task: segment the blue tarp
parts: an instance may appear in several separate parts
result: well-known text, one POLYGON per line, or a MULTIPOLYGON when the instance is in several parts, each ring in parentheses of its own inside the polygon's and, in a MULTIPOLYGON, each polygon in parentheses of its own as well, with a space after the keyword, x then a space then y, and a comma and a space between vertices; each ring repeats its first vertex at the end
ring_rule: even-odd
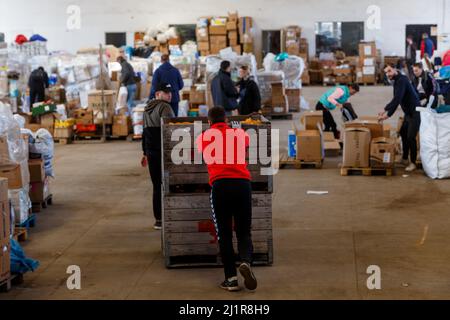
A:
POLYGON ((11 273, 16 274, 23 274, 27 272, 36 270, 39 266, 39 262, 35 260, 26 257, 24 252, 22 248, 18 242, 11 238, 10 244, 11 242, 11 251, 10 255, 11 263, 11 273))

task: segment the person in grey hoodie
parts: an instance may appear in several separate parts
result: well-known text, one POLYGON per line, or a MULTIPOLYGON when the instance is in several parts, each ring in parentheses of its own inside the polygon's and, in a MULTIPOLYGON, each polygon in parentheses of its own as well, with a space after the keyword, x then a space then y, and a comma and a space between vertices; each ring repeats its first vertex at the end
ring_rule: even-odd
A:
POLYGON ((175 115, 170 104, 172 97, 172 88, 170 84, 162 83, 156 88, 155 99, 149 101, 145 109, 144 116, 144 126, 142 140, 143 157, 141 162, 143 166, 148 166, 153 186, 153 209, 155 220, 154 229, 160 230, 162 225, 161 220, 161 215, 162 207, 161 200, 162 166, 161 157, 162 153, 161 136, 161 118, 173 118, 175 115))

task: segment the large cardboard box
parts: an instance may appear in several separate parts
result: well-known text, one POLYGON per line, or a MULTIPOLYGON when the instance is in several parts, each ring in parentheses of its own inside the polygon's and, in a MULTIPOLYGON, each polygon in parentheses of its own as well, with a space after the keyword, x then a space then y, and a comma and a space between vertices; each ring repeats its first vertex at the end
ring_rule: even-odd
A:
MULTIPOLYGON (((102 91, 100 90, 94 90, 88 93, 88 108, 89 108, 95 111, 96 110, 102 110, 102 91)), ((115 97, 116 92, 113 90, 104 90, 104 95, 105 109, 114 111, 116 102, 115 97)))
POLYGON ((311 112, 305 112, 300 119, 301 123, 305 126, 305 130, 318 130, 318 125, 323 128, 323 112, 321 111, 315 111, 311 112))
POLYGON ((211 25, 209 28, 209 34, 212 35, 226 35, 227 33, 227 26, 225 25, 221 26, 217 26, 211 25))
POLYGON ((241 17, 240 16, 238 25, 239 27, 239 32, 241 36, 241 40, 244 34, 249 34, 253 26, 253 21, 251 17, 241 17))
POLYGON ((72 127, 68 127, 66 128, 55 128, 54 133, 54 137, 57 139, 71 139, 73 135, 73 129, 72 127))
POLYGON ((32 182, 30 185, 30 189, 29 193, 30 199, 33 203, 36 202, 42 202, 46 200, 50 194, 50 181, 48 177, 41 182, 32 182))
POLYGON ((198 41, 197 44, 198 50, 201 51, 207 51, 211 48, 210 47, 209 41, 198 41))
POLYGON ((300 110, 301 90, 302 89, 285 89, 288 100, 289 110, 295 112, 299 112, 300 110))
POLYGON ((384 133, 383 124, 379 123, 379 121, 375 119, 369 120, 365 120, 357 119, 357 120, 345 123, 345 128, 359 128, 364 127, 369 129, 371 133, 371 138, 373 139, 381 137, 385 136, 384 135, 384 133))
POLYGON ((126 136, 130 133, 131 129, 131 120, 129 116, 125 115, 115 115, 113 120, 112 135, 115 136, 121 137, 126 136))
POLYGON ((227 30, 230 31, 238 30, 238 22, 236 21, 228 21, 226 25, 227 30))
POLYGON ((12 164, 10 165, 0 165, 0 177, 9 179, 8 180, 8 189, 20 189, 23 187, 21 169, 20 165, 16 164, 12 164))
POLYGON ((227 36, 225 35, 219 35, 217 36, 211 36, 210 39, 210 46, 221 46, 226 47, 227 43, 227 36))
POLYGON ((352 127, 350 128, 346 128, 344 132, 344 140, 343 163, 343 167, 352 168, 369 168, 370 143, 371 139, 370 129, 363 127, 352 127))
POLYGON ((202 28, 197 28, 196 30, 196 34, 197 42, 208 42, 209 40, 209 31, 208 27, 204 27, 202 28))
POLYGON ((190 92, 189 98, 189 102, 192 104, 206 104, 206 94, 205 90, 198 90, 193 87, 190 92))
POLYGON ((375 57, 377 52, 376 51, 376 46, 375 42, 361 42, 359 45, 359 56, 360 58, 371 57, 375 57))
POLYGON ((372 140, 371 144, 370 159, 370 163, 371 167, 376 168, 393 168, 395 164, 396 143, 394 139, 387 138, 381 137, 372 140))
POLYGON ((11 162, 9 153, 9 149, 8 142, 6 136, 0 136, 0 164, 10 164, 11 162))
POLYGON ((8 240, 0 241, 0 282, 7 280, 10 276, 10 263, 11 265, 10 256, 10 250, 11 252, 10 243, 10 239, 6 239, 8 240))
POLYGON ((41 159, 30 159, 28 162, 29 172, 30 178, 30 182, 40 182, 44 181, 45 177, 44 161, 41 159))
POLYGON ((238 54, 239 55, 243 54, 242 53, 242 49, 241 45, 234 45, 236 46, 232 46, 232 50, 238 54))
POLYGON ((305 161, 310 162, 317 162, 322 160, 323 158, 322 139, 321 134, 319 130, 306 130, 304 131, 297 131, 297 157, 296 155, 297 160, 305 161))

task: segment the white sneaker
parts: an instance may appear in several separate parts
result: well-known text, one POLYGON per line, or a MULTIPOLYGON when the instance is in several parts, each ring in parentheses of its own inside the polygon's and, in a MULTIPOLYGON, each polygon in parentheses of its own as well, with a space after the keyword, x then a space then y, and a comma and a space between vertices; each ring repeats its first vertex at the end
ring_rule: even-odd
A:
POLYGON ((417 168, 415 164, 414 163, 410 163, 405 169, 406 172, 412 172, 416 170, 417 168))

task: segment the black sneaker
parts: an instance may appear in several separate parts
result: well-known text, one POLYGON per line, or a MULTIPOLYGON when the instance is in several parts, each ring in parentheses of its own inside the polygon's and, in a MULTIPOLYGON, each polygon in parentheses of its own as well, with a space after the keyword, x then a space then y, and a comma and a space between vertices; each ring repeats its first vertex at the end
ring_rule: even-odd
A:
POLYGON ((220 288, 224 289, 225 290, 233 292, 234 291, 238 291, 240 290, 240 286, 239 288, 237 277, 233 277, 226 280, 222 283, 220 284, 220 288))
POLYGON ((252 271, 251 266, 247 263, 242 263, 239 267, 239 271, 242 276, 244 279, 244 283, 245 287, 249 290, 255 290, 257 287, 257 281, 252 271))
POLYGON ((156 220, 156 221, 153 227, 155 230, 161 230, 162 228, 162 224, 161 220, 156 220))

